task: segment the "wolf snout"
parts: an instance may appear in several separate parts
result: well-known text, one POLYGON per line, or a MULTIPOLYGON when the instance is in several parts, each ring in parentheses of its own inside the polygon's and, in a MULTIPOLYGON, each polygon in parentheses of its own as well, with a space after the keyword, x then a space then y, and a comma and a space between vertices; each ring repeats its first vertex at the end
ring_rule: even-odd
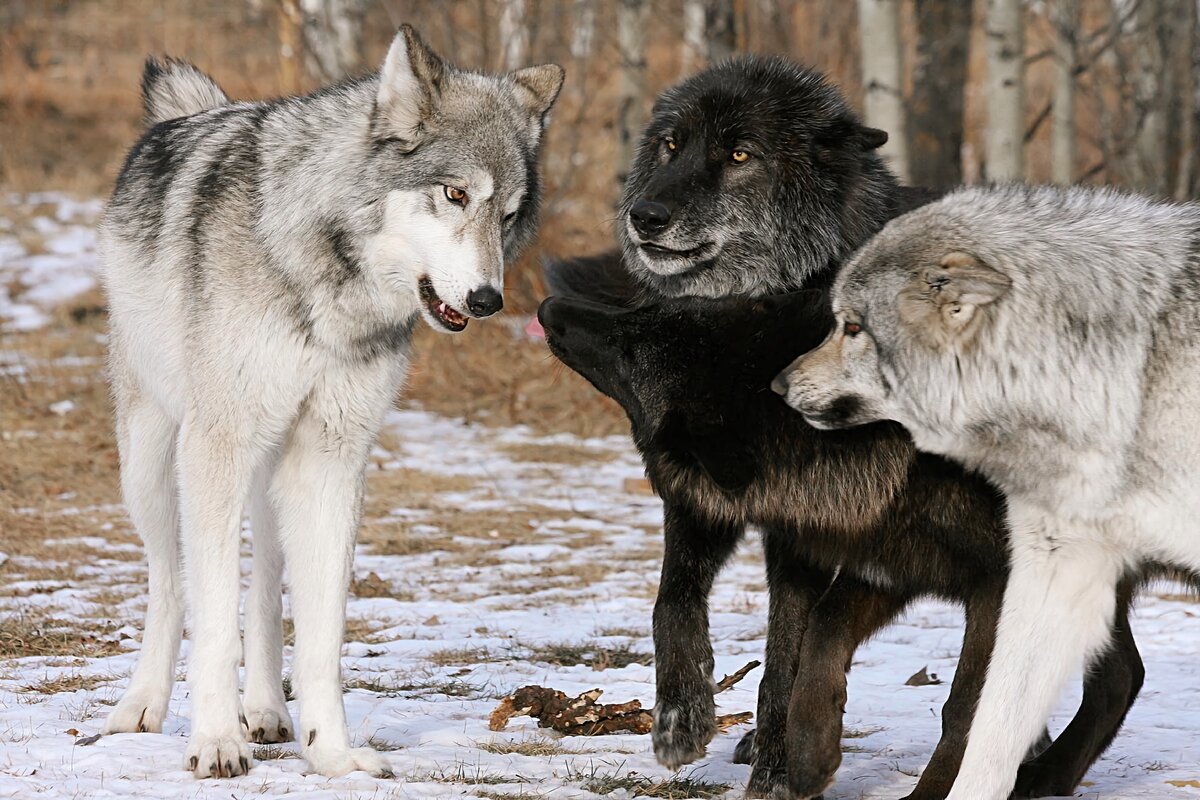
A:
POLYGON ((638 233, 646 237, 652 237, 662 232, 669 225, 672 215, 670 208, 664 204, 656 201, 641 199, 632 206, 629 212, 630 221, 638 233))
POLYGON ((500 291, 489 285, 468 291, 466 299, 467 307, 471 314, 478 318, 488 317, 503 309, 503 297, 500 291))
POLYGON ((771 382, 771 389, 781 396, 786 398, 788 392, 789 386, 787 378, 787 370, 777 375, 771 382))

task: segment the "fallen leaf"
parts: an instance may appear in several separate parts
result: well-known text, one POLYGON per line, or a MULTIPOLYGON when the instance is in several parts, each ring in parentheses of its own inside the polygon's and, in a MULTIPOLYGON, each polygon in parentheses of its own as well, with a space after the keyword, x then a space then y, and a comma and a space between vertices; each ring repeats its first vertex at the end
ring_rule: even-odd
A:
POLYGON ((943 683, 936 673, 927 673, 927 665, 906 680, 905 685, 910 686, 916 686, 937 685, 943 683))
POLYGON ((1195 788, 1200 789, 1200 780, 1191 779, 1189 780, 1167 780, 1166 783, 1181 788, 1195 788))

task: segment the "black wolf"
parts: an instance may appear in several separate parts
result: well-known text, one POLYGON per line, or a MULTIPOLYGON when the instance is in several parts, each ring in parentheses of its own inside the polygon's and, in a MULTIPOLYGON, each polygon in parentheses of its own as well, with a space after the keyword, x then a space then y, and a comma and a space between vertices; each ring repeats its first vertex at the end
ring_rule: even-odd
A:
MULTIPOLYGON (((918 452, 901 426, 886 422, 833 433, 815 430, 768 388, 770 381, 795 355, 818 346, 833 322, 824 293, 809 291, 767 298, 683 299, 628 310, 577 299, 549 298, 538 311, 551 349, 561 360, 625 407, 652 485, 665 502, 666 553, 654 619, 657 677, 655 748, 660 761, 674 767, 700 757, 713 733, 712 657, 706 602, 713 581, 749 525, 763 529, 770 591, 769 628, 749 795, 812 798, 828 787, 841 761, 840 743, 847 671, 857 646, 920 596, 934 596, 964 604, 968 618, 961 656, 944 714, 941 740, 910 799, 944 798, 954 780, 993 646, 1009 558, 1003 499, 988 483, 942 458, 918 452)), ((1144 671, 1126 619, 1133 586, 1124 586, 1116 618, 1113 644, 1086 679, 1083 703, 1076 717, 1055 743, 1023 767, 1018 789, 1025 797, 1069 793, 1115 735, 1141 686, 1144 671)))

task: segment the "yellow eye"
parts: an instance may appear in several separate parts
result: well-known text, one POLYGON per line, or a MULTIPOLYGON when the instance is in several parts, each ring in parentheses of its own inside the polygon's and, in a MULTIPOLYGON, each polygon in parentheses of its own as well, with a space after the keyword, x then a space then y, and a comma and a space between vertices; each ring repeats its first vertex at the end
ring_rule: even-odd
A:
POLYGON ((677 150, 677 144, 673 138, 667 137, 664 140, 664 141, 669 151, 673 152, 677 150))
POLYGON ((743 150, 734 150, 731 154, 731 160, 736 163, 741 164, 747 162, 751 157, 749 153, 743 150))
POLYGON ((468 196, 466 191, 460 188, 446 185, 444 191, 446 198, 451 202, 464 207, 468 201, 468 196))

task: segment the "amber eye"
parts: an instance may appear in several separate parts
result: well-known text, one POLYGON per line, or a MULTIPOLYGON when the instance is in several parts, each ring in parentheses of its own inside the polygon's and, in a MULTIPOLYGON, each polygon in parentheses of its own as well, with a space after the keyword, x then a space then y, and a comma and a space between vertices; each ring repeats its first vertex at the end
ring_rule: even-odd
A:
POLYGON ((677 143, 673 138, 667 137, 664 140, 665 145, 669 151, 674 152, 677 150, 677 143))
POLYGON ((860 333, 863 330, 861 324, 848 321, 844 323, 843 329, 843 333, 847 336, 853 337, 860 333))
POLYGON ((447 185, 444 188, 444 192, 447 199, 454 204, 465 207, 468 201, 468 196, 466 191, 460 188, 447 185))
POLYGON ((734 150, 731 154, 731 160, 735 163, 742 164, 748 161, 751 157, 749 153, 743 150, 734 150))

